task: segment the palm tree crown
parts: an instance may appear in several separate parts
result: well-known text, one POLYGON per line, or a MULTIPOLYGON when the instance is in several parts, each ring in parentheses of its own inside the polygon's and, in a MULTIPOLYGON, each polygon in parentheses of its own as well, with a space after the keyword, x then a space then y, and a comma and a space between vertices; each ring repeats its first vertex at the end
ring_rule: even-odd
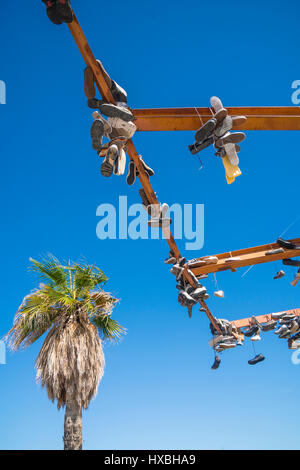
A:
POLYGON ((37 378, 47 389, 49 398, 53 401, 57 400, 58 408, 70 404, 75 405, 80 408, 87 408, 91 399, 96 395, 99 383, 103 375, 105 362, 102 347, 102 339, 117 341, 126 330, 116 321, 110 317, 117 300, 100 287, 108 280, 99 268, 87 264, 73 263, 63 266, 54 256, 50 255, 39 261, 31 259, 32 264, 31 269, 38 274, 42 282, 37 289, 25 297, 17 312, 13 326, 7 335, 11 349, 17 349, 31 345, 41 337, 44 333, 48 332, 36 361, 37 373, 37 378))

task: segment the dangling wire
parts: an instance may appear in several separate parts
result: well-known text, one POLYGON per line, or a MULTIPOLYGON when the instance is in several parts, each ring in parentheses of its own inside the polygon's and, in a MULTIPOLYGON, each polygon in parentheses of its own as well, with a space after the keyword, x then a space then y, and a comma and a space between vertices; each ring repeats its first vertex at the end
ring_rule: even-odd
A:
POLYGON ((200 168, 199 166, 198 171, 201 171, 202 170, 204 166, 202 161, 199 155, 198 157, 199 162, 200 164, 200 168))
POLYGON ((215 272, 214 275, 215 287, 218 292, 219 289, 217 279, 216 274, 215 272))
MULTIPOLYGON (((199 155, 197 156, 200 164, 200 168, 199 166, 198 171, 201 171, 202 170, 204 166, 202 161, 199 155)), ((203 123, 203 121, 200 114, 199 113, 197 108, 195 107, 196 112, 200 120, 201 124, 201 126, 205 125, 203 123)))
POLYGON ((257 355, 256 350, 254 343, 254 341, 251 341, 254 353, 255 357, 257 355))
POLYGON ((285 234, 292 226, 296 224, 296 222, 300 219, 300 215, 298 215, 298 217, 285 229, 283 233, 279 235, 279 238, 283 237, 284 234, 285 236, 285 234))

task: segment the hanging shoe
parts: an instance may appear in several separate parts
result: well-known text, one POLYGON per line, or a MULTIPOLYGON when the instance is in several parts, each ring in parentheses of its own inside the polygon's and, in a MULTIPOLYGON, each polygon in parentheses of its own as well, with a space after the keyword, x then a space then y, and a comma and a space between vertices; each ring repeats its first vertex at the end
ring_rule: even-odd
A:
POLYGON ((63 21, 57 9, 57 4, 56 0, 51 1, 47 0, 42 0, 46 5, 46 9, 47 15, 51 22, 57 25, 59 25, 63 23, 63 21))
POLYGON ((216 264, 218 263, 218 258, 215 256, 210 256, 203 258, 203 261, 205 265, 216 264))
POLYGON ((280 327, 275 331, 274 330, 274 334, 279 335, 283 334, 281 333, 285 333, 289 330, 287 326, 285 325, 283 325, 280 327))
POLYGON ((286 316, 286 313, 284 312, 280 312, 282 313, 274 313, 270 316, 272 316, 272 319, 277 320, 281 319, 285 314, 286 316))
POLYGON ((103 103, 99 108, 102 114, 103 114, 108 117, 113 118, 118 118, 126 122, 129 122, 135 119, 132 113, 128 108, 121 106, 117 106, 113 104, 109 103, 103 103))
POLYGON ((136 179, 137 172, 136 170, 136 166, 133 160, 130 160, 128 167, 128 172, 127 176, 126 181, 128 185, 133 185, 136 179))
POLYGON ((280 246, 280 247, 291 250, 300 250, 300 246, 293 243, 293 242, 285 240, 281 238, 279 238, 278 237, 277 242, 280 246))
POLYGON ((201 287, 199 287, 190 292, 190 296, 195 300, 197 301, 203 299, 207 291, 205 287, 203 286, 201 287))
POLYGON ((186 291, 180 291, 178 295, 178 297, 179 301, 186 305, 186 306, 189 305, 193 306, 194 305, 197 303, 186 291))
POLYGON ((284 322, 288 322, 296 319, 296 316, 293 314, 289 314, 285 313, 287 314, 283 314, 280 320, 283 320, 284 322))
POLYGON ((249 328, 245 331, 244 330, 244 335, 247 337, 251 337, 258 333, 259 331, 259 327, 256 325, 253 326, 249 328))
POLYGON ((257 334, 251 337, 251 341, 260 341, 261 339, 260 334, 257 334))
POLYGON ((291 285, 294 287, 296 287, 300 279, 300 268, 295 276, 294 280, 291 283, 291 285))
POLYGON ((225 151, 231 165, 234 166, 238 166, 239 164, 239 158, 236 151, 236 144, 228 143, 229 144, 225 144, 224 147, 225 151))
POLYGON ((275 275, 273 279, 275 279, 273 280, 279 279, 285 276, 285 272, 283 270, 279 270, 281 271, 278 271, 276 275, 275 275))
POLYGON ((225 296, 224 291, 220 290, 214 292, 214 296, 218 297, 219 298, 224 298, 225 296))
POLYGON ((223 349, 224 350, 231 349, 236 347, 236 343, 234 342, 222 342, 218 344, 218 347, 223 349))
POLYGON ((284 259, 283 262, 283 264, 289 266, 300 267, 300 261, 293 259, 284 259))
MULTIPOLYGON (((155 173, 153 169, 146 164, 142 158, 142 156, 139 156, 141 162, 148 176, 149 177, 154 176, 155 173)), ((136 172, 137 170, 137 177, 139 174, 139 172, 137 168, 136 172)))
POLYGON ((91 67, 86 67, 84 70, 84 92, 88 100, 88 107, 89 105, 89 101, 95 99, 96 91, 94 81, 94 75, 92 70, 91 67))
POLYGON ((93 123, 91 127, 91 131, 92 145, 93 149, 99 152, 101 149, 103 140, 104 132, 104 126, 103 122, 97 119, 93 123))
POLYGON ((252 359, 248 361, 248 364, 251 365, 256 365, 256 364, 265 360, 265 357, 261 354, 256 355, 253 359, 252 359))
POLYGON ((238 127, 244 124, 247 120, 248 119, 244 116, 232 116, 233 124, 236 127, 238 127))
POLYGON ((213 137, 209 137, 202 142, 200 143, 197 142, 192 145, 190 145, 188 146, 191 153, 194 155, 213 144, 214 140, 214 138, 213 137))
POLYGON ((233 121, 232 117, 227 115, 215 128, 214 131, 214 135, 216 139, 223 137, 226 133, 232 129, 233 125, 233 121))
POLYGON ((151 227, 168 227, 172 223, 171 219, 166 217, 166 214, 169 209, 169 208, 168 204, 164 203, 163 203, 160 208, 160 214, 153 217, 148 221, 148 225, 151 227))
POLYGON ((208 138, 212 134, 216 127, 217 121, 215 118, 211 118, 199 129, 198 130, 195 135, 195 140, 197 143, 201 143, 208 138))
POLYGON ((216 354, 215 359, 213 365, 212 364, 211 369, 215 370, 219 368, 221 361, 220 357, 217 355, 216 354))
POLYGON ((108 149, 107 154, 101 166, 101 174, 106 177, 110 177, 112 175, 114 167, 115 162, 118 156, 118 148, 116 144, 112 144, 108 149))
POLYGON ((87 104, 89 108, 94 109, 100 109, 100 107, 103 103, 103 100, 101 100, 94 98, 90 98, 87 100, 87 104))
POLYGON ((124 103, 125 105, 127 102, 127 92, 119 85, 113 80, 111 80, 111 90, 113 97, 114 98, 116 102, 124 103))
POLYGON ((119 153, 115 162, 114 174, 118 176, 120 176, 124 175, 125 171, 126 163, 126 154, 123 148, 119 148, 119 153))
POLYGON ((243 141, 245 138, 246 137, 244 133, 240 132, 230 133, 229 132, 226 134, 221 138, 216 140, 216 142, 215 142, 217 147, 222 147, 227 144, 231 143, 232 144, 237 144, 243 141))
POLYGON ((72 22, 74 18, 73 11, 71 7, 70 2, 69 0, 57 0, 57 3, 56 1, 58 15, 59 15, 63 22, 67 23, 71 23, 72 22))
POLYGON ((169 253, 169 257, 166 259, 165 259, 164 263, 167 264, 174 264, 172 265, 176 264, 177 261, 173 251, 170 251, 169 253))
POLYGON ((271 320, 266 323, 262 325, 262 330, 265 332, 267 332, 275 329, 277 325, 277 321, 275 320, 271 320))
POLYGON ((266 251, 265 255, 269 256, 270 254, 270 256, 273 255, 279 254, 284 252, 284 249, 282 248, 277 248, 279 249, 275 249, 266 251))

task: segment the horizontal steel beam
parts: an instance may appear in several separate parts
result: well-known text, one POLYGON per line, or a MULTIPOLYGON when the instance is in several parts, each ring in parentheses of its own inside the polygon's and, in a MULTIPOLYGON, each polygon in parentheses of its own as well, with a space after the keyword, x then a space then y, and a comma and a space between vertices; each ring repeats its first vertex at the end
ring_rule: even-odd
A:
MULTIPOLYGON (((239 250, 219 254, 213 256, 219 259, 216 264, 204 264, 207 257, 201 257, 194 261, 188 263, 188 266, 197 277, 203 274, 208 274, 228 270, 234 270, 238 268, 259 264, 271 262, 288 258, 292 258, 300 256, 300 250, 295 250, 285 249, 280 253, 267 255, 266 253, 271 250, 275 250, 281 247, 276 243, 270 243, 270 244, 239 250), (231 257, 234 260, 230 261, 231 257)), ((296 244, 300 244, 300 238, 289 240, 296 244)))
MULTIPOLYGON (((251 321, 251 317, 250 317, 230 322, 238 328, 247 327, 250 325, 251 321)), ((266 323, 272 319, 272 314, 265 314, 267 315, 255 316, 255 317, 258 321, 258 322, 262 324, 266 323)), ((276 312, 279 313, 293 314, 296 316, 300 316, 300 309, 294 309, 292 310, 286 310, 282 312, 276 312)))
MULTIPOLYGON (((137 119, 136 124, 139 131, 179 131, 196 130, 205 122, 212 117, 212 112, 210 108, 195 108, 173 108, 151 109, 136 109, 132 111, 137 119)), ((245 124, 235 128, 241 130, 300 130, 300 107, 294 106, 289 107, 228 107, 227 109, 230 115, 242 115, 247 117, 245 124)))

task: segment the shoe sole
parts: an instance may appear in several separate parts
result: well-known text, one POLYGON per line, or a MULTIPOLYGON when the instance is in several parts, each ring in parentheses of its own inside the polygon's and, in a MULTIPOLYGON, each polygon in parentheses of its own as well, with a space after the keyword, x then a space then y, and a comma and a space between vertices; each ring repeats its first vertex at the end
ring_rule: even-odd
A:
POLYGON ((212 119, 208 121, 196 132, 195 137, 196 142, 202 143, 202 142, 212 134, 216 127, 216 120, 212 120, 212 119))
POLYGON ((228 143, 237 144, 241 142, 245 139, 245 134, 241 133, 233 133, 228 136, 217 140, 216 142, 216 146, 219 147, 221 147, 228 143))
POLYGON ((108 104, 102 104, 99 108, 102 113, 107 116, 110 117, 114 118, 115 117, 127 122, 131 121, 135 118, 134 117, 131 112, 124 109, 124 110, 114 105, 108 104))
POLYGON ((103 123, 100 122, 102 121, 97 121, 97 120, 92 124, 91 129, 92 146, 94 150, 99 151, 101 150, 102 146, 103 132, 104 128, 103 123))
POLYGON ((128 185, 133 185, 136 179, 136 170, 135 163, 131 160, 129 164, 128 170, 128 174, 126 180, 128 185))
POLYGON ((104 162, 102 163, 101 168, 101 174, 105 177, 110 177, 112 175, 113 171, 113 165, 109 162, 107 158, 106 158, 104 162))
POLYGON ((200 144, 198 144, 190 145, 189 148, 190 152, 194 155, 198 153, 208 147, 212 144, 213 144, 213 138, 209 138, 208 141, 205 141, 200 144))
POLYGON ((221 138, 223 136, 229 131, 232 129, 233 125, 233 121, 231 117, 232 116, 227 116, 216 128, 214 132, 214 133, 217 138, 221 138))

